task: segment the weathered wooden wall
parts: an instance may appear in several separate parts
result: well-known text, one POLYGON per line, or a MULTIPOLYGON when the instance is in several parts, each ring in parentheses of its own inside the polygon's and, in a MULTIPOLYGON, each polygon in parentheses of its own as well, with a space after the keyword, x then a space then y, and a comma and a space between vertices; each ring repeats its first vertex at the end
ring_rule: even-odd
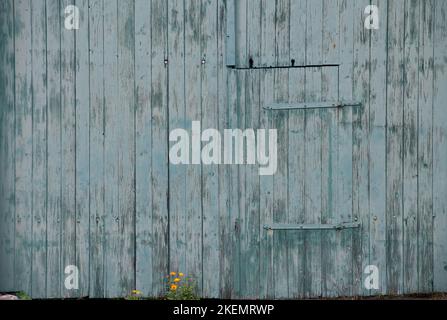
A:
POLYGON ((165 292, 164 276, 173 269, 195 277, 203 297, 272 298, 360 295, 447 291, 447 1, 441 0, 171 0, 4 0, 0 1, 0 291, 25 291, 35 297, 123 297, 136 288, 153 297, 165 292), (177 166, 168 164, 168 131, 177 128, 189 129, 193 120, 201 120, 203 128, 278 128, 278 174, 260 177, 256 166, 177 166), (330 101, 360 101, 362 108, 348 107, 341 109, 270 111, 263 109, 267 104, 330 101), (360 222, 362 228, 345 230, 265 231, 264 224, 335 223, 360 222), (80 29, 72 32, 64 28, 64 8, 72 3, 80 8, 80 29), (80 271, 80 290, 69 291, 64 288, 64 267, 77 264, 80 271), (380 30, 364 29, 364 8, 371 3, 380 8, 380 30), (365 290, 363 270, 367 265, 376 265, 380 271, 380 290, 365 290), (235 35, 227 39, 228 21, 235 21, 235 35), (234 68, 226 65, 234 57, 234 68))

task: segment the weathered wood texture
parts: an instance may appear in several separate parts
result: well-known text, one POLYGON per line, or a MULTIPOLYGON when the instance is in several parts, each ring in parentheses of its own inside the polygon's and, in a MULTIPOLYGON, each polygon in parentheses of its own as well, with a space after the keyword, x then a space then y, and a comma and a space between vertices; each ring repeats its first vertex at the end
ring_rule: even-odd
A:
POLYGON ((433 119, 433 188, 434 238, 434 249, 433 253, 434 257, 434 291, 445 291, 447 287, 447 245, 445 241, 447 233, 447 197, 445 197, 447 186, 447 130, 446 126, 447 120, 447 92, 445 89, 447 86, 447 24, 445 23, 447 18, 447 3, 444 1, 435 1, 434 32, 434 76, 433 119))
POLYGON ((171 271, 182 271, 196 280, 200 295, 207 297, 240 298, 275 298, 324 297, 447 291, 447 21, 446 0, 237 0, 1 0, 0 13, 0 291, 24 291, 35 297, 120 297, 137 288, 150 297, 165 294, 165 276, 171 271), (169 132, 179 127, 191 131, 191 121, 201 121, 202 129, 278 129, 278 172, 273 176, 259 176, 257 166, 204 165, 179 166, 168 163, 169 132), (339 108, 288 110, 264 110, 266 104, 311 102, 356 101, 362 105, 339 108), (362 227, 343 230, 265 230, 265 224, 335 224, 359 222, 362 227), (66 30, 64 9, 72 3, 80 9, 80 30, 66 30), (64 283, 66 265, 78 265, 80 290, 66 290, 64 283), (379 29, 365 29, 365 7, 371 4, 379 7, 379 29), (365 268, 371 264, 379 269, 379 289, 365 288, 365 268))

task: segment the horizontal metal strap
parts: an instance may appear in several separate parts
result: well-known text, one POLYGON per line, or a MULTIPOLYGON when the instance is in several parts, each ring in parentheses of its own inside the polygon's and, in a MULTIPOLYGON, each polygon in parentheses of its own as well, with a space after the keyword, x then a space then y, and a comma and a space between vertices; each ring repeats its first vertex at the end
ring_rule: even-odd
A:
POLYGON ((300 110, 323 109, 333 108, 356 107, 362 107, 362 102, 346 101, 338 101, 336 102, 328 102, 306 103, 300 103, 296 104, 282 103, 270 104, 264 107, 265 110, 275 110, 279 111, 286 110, 300 110))
POLYGON ((278 224, 264 225, 264 229, 269 230, 285 230, 283 231, 292 230, 339 230, 359 228, 361 225, 358 221, 353 223, 328 224, 278 224))
POLYGON ((324 68, 339 67, 342 65, 339 63, 332 63, 318 64, 296 65, 288 65, 266 66, 237 66, 227 63, 228 67, 234 70, 262 70, 283 69, 296 69, 317 68, 324 68))

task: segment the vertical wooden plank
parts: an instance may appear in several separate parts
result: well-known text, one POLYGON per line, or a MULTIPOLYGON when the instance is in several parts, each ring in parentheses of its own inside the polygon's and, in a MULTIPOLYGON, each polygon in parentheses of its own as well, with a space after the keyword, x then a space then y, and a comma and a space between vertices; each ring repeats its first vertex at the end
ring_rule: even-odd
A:
MULTIPOLYGON (((230 244, 228 249, 228 253, 230 261, 229 270, 229 291, 230 298, 240 298, 240 270, 239 239, 240 234, 239 219, 239 194, 238 167, 234 165, 228 165, 229 169, 229 208, 230 216, 229 220, 230 244)), ((234 71, 230 71, 228 77, 228 85, 227 92, 233 94, 228 94, 228 125, 226 129, 232 129, 237 128, 238 124, 237 122, 238 118, 239 99, 241 88, 239 84, 239 78, 244 76, 244 72, 234 71)), ((231 150, 229 154, 224 154, 224 157, 231 158, 233 155, 231 150)))
POLYGON ((32 113, 32 143, 33 147, 32 158, 32 225, 33 229, 32 234, 32 281, 31 296, 37 298, 42 298, 46 296, 46 268, 47 250, 46 246, 47 218, 47 156, 47 92, 46 47, 46 4, 44 0, 31 1, 32 23, 32 101, 33 106, 32 113))
MULTIPOLYGON (((346 222, 336 217, 336 205, 337 199, 335 194, 338 187, 337 177, 338 169, 338 110, 328 110, 321 113, 323 123, 322 130, 322 223, 333 223, 346 222)), ((338 1, 324 0, 323 3, 323 62, 328 63, 339 62, 339 18, 338 1)), ((342 249, 337 247, 336 237, 338 232, 328 231, 322 233, 322 296, 336 296, 339 283, 336 277, 336 257, 338 249, 342 249)), ((322 69, 322 99, 325 101, 334 101, 338 100, 338 68, 332 67, 328 67, 322 69)))
POLYGON ((120 290, 122 296, 130 293, 135 287, 135 267, 134 263, 135 257, 135 86, 135 22, 134 1, 130 0, 118 1, 118 84, 120 116, 120 120, 118 128, 119 134, 119 151, 118 162, 120 230, 120 290))
POLYGON ((247 21, 246 19, 247 27, 247 40, 248 67, 259 66, 262 58, 261 55, 261 44, 262 40, 261 27, 261 13, 262 9, 260 1, 247 1, 247 21))
MULTIPOLYGON (((274 191, 273 214, 274 222, 283 223, 287 223, 289 215, 288 208, 288 201, 289 193, 287 181, 289 167, 288 164, 288 123, 289 111, 281 111, 272 113, 273 128, 278 129, 278 165, 277 172, 273 175, 274 191)), ((275 19, 275 52, 276 66, 285 66, 290 65, 289 44, 290 46, 290 4, 288 0, 276 0, 275 19)), ((274 236, 275 274, 275 298, 286 298, 289 296, 288 275, 288 269, 289 265, 288 260, 287 232, 279 231, 274 236)), ((289 102, 289 73, 287 69, 276 70, 274 84, 275 95, 274 97, 277 102, 289 102)))
MULTIPOLYGON (((353 184, 352 175, 353 159, 352 155, 353 151, 352 108, 348 107, 338 111, 338 138, 337 147, 338 151, 335 180, 337 181, 338 188, 335 194, 336 198, 336 204, 335 213, 338 221, 349 221, 352 214, 352 198, 353 184)), ((354 57, 354 22, 352 18, 354 11, 354 2, 349 0, 339 0, 339 13, 340 17, 339 34, 340 62, 342 63, 339 69, 339 100, 353 100, 353 79, 354 57)), ((346 261, 352 261, 352 231, 336 232, 336 265, 335 274, 337 295, 342 296, 346 296, 350 294, 352 289, 352 264, 346 261)))
POLYGON ((75 56, 76 74, 75 72, 76 86, 75 93, 76 99, 76 192, 76 265, 79 269, 79 288, 77 295, 81 297, 88 296, 89 290, 89 268, 90 214, 89 210, 90 206, 89 181, 90 170, 89 163, 89 152, 90 108, 89 55, 89 15, 88 0, 79 0, 75 2, 80 12, 79 22, 80 28, 75 31, 75 56))
MULTIPOLYGON (((265 299, 274 297, 274 272, 273 249, 273 231, 269 230, 269 231, 262 229, 261 232, 261 246, 260 251, 262 259, 261 258, 260 273, 260 296, 265 299)), ((260 176, 260 228, 265 225, 273 223, 273 176, 260 176)), ((274 74, 273 70, 267 70, 262 73, 260 78, 261 84, 261 92, 260 101, 261 106, 265 106, 270 103, 274 102, 273 90, 274 80, 274 74)), ((260 128, 267 130, 276 128, 272 128, 271 111, 263 109, 260 116, 260 128)))
POLYGON ((61 199, 61 168, 62 164, 61 125, 61 57, 60 52, 62 26, 60 14, 61 10, 59 1, 50 1, 46 0, 47 45, 47 54, 46 58, 47 62, 48 82, 47 90, 48 112, 48 141, 47 160, 48 166, 47 179, 48 186, 47 195, 48 199, 47 218, 47 244, 48 248, 46 273, 47 281, 47 286, 46 297, 61 297, 60 279, 63 272, 60 261, 61 251, 61 199))
POLYGON ((105 297, 116 297, 120 295, 119 281, 120 277, 119 260, 119 243, 121 235, 119 228, 119 219, 118 160, 118 132, 117 128, 120 120, 119 111, 121 108, 118 103, 118 67, 117 16, 118 14, 117 1, 113 1, 104 6, 104 36, 104 57, 104 79, 107 79, 107 84, 104 88, 104 103, 105 109, 104 113, 105 121, 105 173, 105 253, 105 297))
POLYGON ((307 17, 306 18, 307 23, 306 24, 306 65, 318 65, 323 63, 323 53, 322 49, 323 39, 323 34, 322 30, 323 22, 323 0, 308 0, 306 10, 307 17))
POLYGON ((265 67, 269 67, 274 66, 276 62, 275 57, 275 37, 273 36, 275 33, 275 1, 269 0, 261 0, 261 31, 261 59, 260 66, 265 67))
MULTIPOLYGON (((171 0, 168 6, 168 23, 169 27, 168 31, 169 63, 168 73, 169 83, 168 93, 169 99, 169 133, 176 129, 185 127, 184 119, 185 111, 185 84, 184 71, 185 67, 184 54, 185 56, 184 47, 184 3, 180 0, 171 0)), ((169 234, 170 270, 175 271, 184 271, 186 266, 186 236, 185 231, 186 219, 184 207, 186 200, 186 188, 185 165, 170 164, 169 169, 169 234)))
POLYGON ((420 1, 412 0, 405 1, 405 25, 404 48, 405 52, 404 81, 404 103, 403 154, 403 209, 404 223, 403 228, 404 232, 403 236, 404 240, 404 293, 412 293, 417 292, 417 235, 417 206, 418 192, 417 188, 418 172, 418 151, 417 147, 418 117, 418 74, 419 24, 419 7, 420 1))
POLYGON ((152 168, 152 153, 151 149, 152 141, 152 118, 151 91, 152 70, 151 51, 152 42, 151 21, 151 2, 144 0, 136 0, 135 5, 135 67, 136 121, 135 125, 136 141, 136 178, 136 258, 136 289, 141 290, 145 295, 154 296, 155 294, 152 289, 153 275, 152 263, 153 259, 153 249, 154 243, 152 235, 152 186, 151 182, 152 168))
MULTIPOLYGON (((218 210, 219 196, 218 184, 219 180, 217 164, 202 166, 202 198, 203 210, 202 259, 208 262, 203 264, 203 297, 217 298, 219 294, 219 284, 216 280, 219 276, 219 243, 218 239, 219 229, 219 214, 218 210)), ((201 5, 201 49, 202 53, 201 88, 202 124, 203 131, 209 128, 216 129, 218 126, 218 93, 217 70, 217 58, 218 54, 217 39, 217 2, 213 0, 202 0, 201 5)))
MULTIPOLYGON (((339 29, 340 19, 339 0, 323 0, 322 35, 323 39, 322 44, 322 59, 323 63, 327 64, 336 63, 340 63, 340 57, 339 53, 340 41, 339 37, 340 27, 339 29)), ((324 85, 327 87, 337 87, 337 83, 328 83, 324 85)), ((337 97, 330 97, 330 96, 325 98, 329 100, 337 97)), ((336 77, 335 80, 339 80, 336 77)))
POLYGON ((14 284, 15 288, 31 294, 31 281, 32 249, 30 245, 32 241, 32 154, 33 150, 32 139, 32 86, 31 23, 31 4, 30 0, 15 1, 14 13, 15 27, 15 73, 16 127, 15 134, 16 138, 15 185, 16 225, 15 236, 16 250, 14 262, 15 275, 14 284))
POLYGON ((249 0, 238 0, 235 2, 236 18, 236 45, 235 49, 236 57, 236 67, 247 67, 249 63, 248 62, 247 37, 247 28, 248 20, 251 19, 249 12, 247 10, 249 0))
MULTIPOLYGON (((306 211, 306 223, 321 223, 321 190, 321 184, 322 180, 321 173, 321 153, 322 149, 321 142, 321 119, 319 110, 308 110, 306 113, 306 175, 305 179, 306 187, 306 201, 305 205, 306 211)), ((306 49, 306 64, 322 64, 322 26, 323 0, 312 1, 307 1, 306 49)), ((305 295, 309 297, 321 296, 321 231, 310 231, 306 236, 306 274, 305 295)), ((306 102, 312 102, 321 101, 321 68, 311 68, 306 70, 306 102)))
MULTIPOLYGON (((313 224, 321 223, 321 203, 322 184, 321 170, 322 162, 321 153, 322 149, 321 142, 321 129, 322 123, 319 110, 308 110, 306 113, 306 124, 305 128, 306 146, 306 156, 305 193, 306 223, 313 224)), ((306 250, 306 272, 305 297, 316 297, 321 295, 321 231, 316 230, 307 232, 305 240, 306 250)), ((311 102, 320 101, 321 97, 321 68, 311 68, 306 71, 306 101, 311 102)))
POLYGON ((368 154, 369 142, 368 128, 369 124, 369 106, 368 102, 369 96, 370 44, 370 35, 371 31, 365 27, 365 8, 370 4, 370 0, 354 1, 354 52, 353 85, 353 98, 361 103, 361 107, 353 110, 353 190, 353 205, 352 216, 347 216, 347 220, 357 221, 361 223, 362 227, 357 229, 352 232, 352 251, 353 257, 352 264, 352 295, 364 295, 364 285, 362 280, 363 272, 369 261, 369 177, 368 173, 369 163, 369 158, 368 154))
MULTIPOLYGON (((304 134, 305 116, 305 111, 289 111, 288 126, 288 188, 289 192, 288 203, 288 223, 305 223, 305 138, 304 134)), ((299 298, 304 296, 304 277, 305 263, 304 256, 305 252, 304 243, 304 232, 290 232, 287 237, 288 255, 289 271, 288 269, 289 298, 299 298)), ((294 61, 296 65, 304 65, 306 58, 305 40, 306 34, 306 0, 290 1, 290 30, 289 34, 290 48, 290 59, 294 61)), ((289 103, 301 103, 305 102, 305 69, 293 69, 289 71, 289 103)))
POLYGON ((167 200, 168 194, 168 145, 167 126, 168 122, 167 113, 167 68, 164 62, 167 57, 167 3, 163 0, 152 1, 151 16, 152 44, 152 86, 151 90, 152 118, 152 199, 153 239, 154 243, 153 280, 153 284, 154 292, 160 295, 164 293, 165 287, 164 278, 169 269, 168 226, 168 204, 167 200))
MULTIPOLYGON (((272 111, 271 115, 272 119, 272 129, 277 129, 278 141, 278 164, 277 171, 273 176, 273 219, 274 223, 287 223, 288 217, 288 186, 287 182, 288 170, 288 115, 289 111, 272 111)), ((275 231, 273 238, 274 280, 274 297, 278 299, 283 299, 288 297, 288 268, 289 264, 287 260, 288 255, 287 240, 287 231, 275 231)), ((274 72, 274 102, 283 103, 288 101, 288 69, 276 69, 274 72)))
POLYGON ((433 209, 433 83, 434 77, 433 62, 434 46, 433 42, 434 10, 434 0, 429 0, 421 4, 419 50, 419 104, 418 115, 419 119, 418 130, 418 198, 418 275, 419 293, 428 293, 433 291, 433 209))
POLYGON ((434 225, 434 292, 443 292, 447 291, 447 243, 445 237, 447 233, 447 199, 445 196, 445 190, 447 190, 447 156, 447 114, 445 111, 445 103, 447 100, 447 92, 443 84, 447 83, 447 25, 444 20, 447 15, 447 2, 438 0, 435 3, 434 55, 435 53, 434 62, 434 80, 433 123, 434 130, 433 137, 433 172, 437 172, 433 177, 433 211, 435 216, 434 225))
POLYGON ((289 54, 291 62, 294 61, 296 66, 305 65, 306 61, 306 36, 307 14, 306 7, 307 9, 307 0, 294 0, 290 2, 290 21, 289 40, 290 52, 289 54))
MULTIPOLYGON (((245 297, 250 298, 255 298, 259 296, 260 280, 260 266, 261 260, 259 256, 260 252, 260 232, 263 232, 259 219, 260 211, 260 180, 257 166, 248 166, 246 169, 246 197, 245 216, 242 220, 241 237, 242 235, 241 252, 241 258, 243 267, 241 278, 242 283, 241 286, 245 297)), ((262 9, 262 1, 258 0, 254 1, 247 1, 247 51, 248 67, 260 66, 262 59, 261 51, 262 35, 261 21, 262 9)), ((261 85, 259 72, 250 72, 250 75, 247 79, 247 97, 245 125, 247 129, 255 129, 259 128, 259 115, 262 109, 260 102, 260 87, 261 85)))
POLYGON ((32 240, 32 154, 33 150, 32 141, 32 86, 31 21, 31 2, 27 0, 18 1, 14 4, 15 52, 15 71, 16 127, 15 134, 16 138, 15 185, 16 227, 15 234, 16 250, 14 262, 15 275, 14 286, 17 290, 21 290, 31 294, 31 276, 32 248, 30 244, 32 240))
POLYGON ((220 17, 225 18, 225 22, 222 20, 221 26, 225 26, 225 29, 220 29, 225 31, 225 37, 221 40, 225 39, 224 46, 222 49, 225 48, 225 58, 226 66, 232 67, 236 66, 236 8, 236 4, 235 0, 223 0, 219 2, 221 8, 220 13, 220 17))
MULTIPOLYGON (((321 222, 324 224, 335 224, 350 221, 350 218, 337 217, 336 212, 337 204, 336 191, 339 186, 337 180, 338 160, 338 114, 337 110, 328 110, 321 112, 322 128, 322 169, 322 217, 321 222)), ((340 283, 335 277, 337 264, 336 258, 337 254, 342 254, 338 250, 344 251, 350 248, 337 248, 336 236, 342 233, 350 233, 350 230, 338 231, 330 230, 322 232, 321 244, 322 256, 322 296, 329 297, 337 296, 340 283)), ((324 101, 336 101, 338 97, 338 68, 323 68, 322 73, 322 96, 324 101)))
MULTIPOLYGON (((273 222, 273 176, 260 176, 260 224, 261 244, 260 253, 262 258, 260 262, 260 274, 263 276, 260 280, 260 297, 265 298, 273 298, 275 293, 274 272, 274 252, 273 241, 274 235, 273 231, 264 230, 263 226, 273 222)), ((261 0, 261 60, 258 66, 265 67, 269 67, 274 66, 276 62, 275 55, 275 36, 271 36, 275 34, 275 9, 276 11, 275 1, 265 0, 261 0)), ((263 107, 270 103, 274 102, 274 92, 273 88, 274 82, 274 73, 271 69, 262 72, 260 76, 261 88, 260 105, 263 107)), ((271 112, 264 109, 260 110, 260 123, 259 127, 266 130, 273 129, 271 117, 271 112)))
POLYGON ((298 32, 300 31, 290 29, 290 0, 276 0, 275 21, 275 48, 276 66, 291 66, 290 51, 290 32, 298 32))
MULTIPOLYGON (((246 192, 245 197, 245 204, 241 214, 241 289, 243 297, 255 298, 259 296, 259 270, 260 266, 259 253, 260 247, 254 244, 259 243, 259 234, 261 227, 259 221, 259 175, 257 166, 249 165, 240 172, 245 174, 246 192)), ((262 58, 261 53, 261 43, 262 39, 261 30, 261 6, 259 2, 247 1, 246 36, 248 62, 244 65, 250 67, 259 66, 262 58)), ((251 129, 255 129, 259 127, 259 117, 258 113, 262 107, 259 100, 260 92, 260 80, 258 72, 250 72, 245 80, 246 92, 246 99, 245 120, 242 124, 244 128, 251 129)))
MULTIPOLYGON (((231 297, 231 231, 232 233, 230 206, 230 166, 219 166, 219 211, 220 255, 219 259, 220 261, 220 297, 226 299, 231 297)), ((218 50, 221 54, 218 55, 218 89, 218 98, 219 130, 221 133, 228 128, 229 114, 229 110, 228 106, 229 96, 228 92, 229 74, 228 69, 225 64, 225 61, 229 61, 229 57, 231 50, 226 46, 231 46, 231 42, 224 41, 226 36, 225 31, 230 27, 226 25, 232 21, 225 18, 233 13, 231 5, 234 1, 218 0, 218 50)))
MULTIPOLYGON (((246 197, 244 215, 241 220, 241 289, 245 298, 255 299, 259 297, 259 269, 260 265, 259 238, 260 227, 259 214, 260 198, 259 193, 260 189, 259 184, 259 166, 248 163, 245 169, 246 197)), ((255 134, 259 128, 259 114, 261 109, 260 100, 260 73, 257 69, 256 71, 249 71, 246 80, 246 103, 244 128, 248 130, 253 129, 255 134)), ((256 152, 256 149, 250 149, 250 152, 256 152)))
POLYGON ((379 271, 379 286, 378 290, 371 290, 371 294, 385 294, 387 290, 386 268, 387 264, 386 257, 386 176, 386 131, 387 99, 385 94, 387 83, 387 50, 382 49, 387 46, 388 15, 387 4, 386 0, 373 0, 371 3, 379 8, 380 28, 371 32, 371 45, 370 96, 369 100, 370 114, 370 171, 369 169, 370 185, 370 259, 369 263, 377 267, 379 271))
MULTIPOLYGON (((76 234, 76 210, 75 206, 76 174, 75 170, 76 160, 76 116, 75 93, 75 31, 63 29, 61 31, 61 122, 61 135, 62 155, 61 172, 62 188, 61 192, 62 210, 61 222, 62 226, 61 249, 61 270, 64 271, 67 266, 76 264, 76 254, 75 250, 76 234)), ((66 273, 62 272, 59 279, 62 295, 62 297, 74 297, 77 293, 73 290, 66 290, 64 283, 66 273)), ((61 0, 61 8, 59 14, 62 15, 63 11, 68 5, 73 3, 68 0, 61 0)))
POLYGON ((0 290, 8 292, 14 290, 14 260, 15 248, 14 244, 15 234, 15 220, 14 187, 15 183, 14 179, 15 155, 15 97, 14 93, 15 77, 15 61, 14 52, 15 48, 14 37, 14 5, 13 0, 3 1, 0 5, 0 64, 2 68, 0 75, 0 99, 1 103, 0 118, 0 174, 1 178, 0 187, 0 290))
MULTIPOLYGON (((234 172, 233 179, 234 186, 232 190, 236 198, 235 205, 236 214, 233 215, 235 229, 234 236, 234 254, 235 258, 234 271, 234 278, 235 286, 237 286, 236 297, 240 299, 244 297, 242 282, 243 282, 244 263, 241 251, 242 249, 242 229, 244 222, 246 207, 246 165, 234 165, 234 172)), ((245 125, 245 119, 247 107, 247 91, 246 80, 249 76, 247 71, 242 72, 236 71, 236 89, 237 91, 234 120, 231 127, 234 129, 244 129, 245 125)), ((235 143, 234 151, 230 151, 234 154, 234 159, 245 159, 245 156, 240 154, 241 149, 237 148, 235 143)))
POLYGON ((90 191, 90 253, 89 272, 90 276, 89 291, 89 296, 98 298, 103 297, 105 293, 104 280, 104 248, 104 220, 105 210, 104 197, 105 193, 104 158, 105 151, 104 140, 104 112, 105 108, 104 103, 104 20, 103 14, 104 6, 104 0, 94 0, 89 2, 89 54, 90 108, 89 159, 90 175, 89 173, 90 191))
MULTIPOLYGON (((288 166, 287 186, 289 194, 287 207, 288 211, 287 223, 296 224, 306 224, 305 217, 305 138, 304 133, 305 111, 289 111, 287 128, 288 128, 287 146, 288 166)), ((304 233, 299 231, 297 232, 291 231, 286 234, 287 240, 286 244, 287 248, 288 274, 288 298, 300 298, 304 296, 304 278, 305 262, 304 233)), ((302 103, 305 99, 305 73, 304 69, 289 70, 289 99, 290 103, 302 103)))
POLYGON ((399 1, 388 2, 389 19, 388 34, 388 56, 387 79, 387 166, 386 170, 387 174, 387 213, 386 220, 387 226, 386 230, 387 238, 387 271, 388 293, 393 294, 398 294, 402 293, 403 279, 403 246, 402 239, 403 235, 402 180, 402 152, 403 132, 402 128, 403 122, 403 58, 404 13, 404 1, 398 0, 399 1))
MULTIPOLYGON (((201 39, 200 35, 201 29, 201 0, 185 1, 185 90, 186 114, 183 115, 184 121, 184 127, 191 128, 192 121, 201 121, 202 117, 201 95, 201 83, 200 79, 201 75, 200 69, 201 63, 201 39)), ((185 185, 186 201, 183 205, 186 216, 186 245, 186 268, 184 271, 190 277, 196 281, 199 290, 202 288, 202 195, 202 179, 201 174, 202 170, 200 165, 191 165, 186 167, 186 183, 185 185)))

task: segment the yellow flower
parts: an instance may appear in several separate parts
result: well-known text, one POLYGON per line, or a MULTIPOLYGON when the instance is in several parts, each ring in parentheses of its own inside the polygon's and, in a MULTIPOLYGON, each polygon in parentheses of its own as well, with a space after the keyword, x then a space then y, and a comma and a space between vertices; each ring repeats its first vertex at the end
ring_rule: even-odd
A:
POLYGON ((139 290, 134 290, 133 289, 132 294, 136 295, 140 295, 143 293, 139 290))
POLYGON ((171 276, 175 276, 176 274, 176 272, 171 272, 170 274, 171 276))
POLYGON ((185 276, 184 275, 184 274, 180 272, 179 275, 181 277, 185 276))
POLYGON ((178 286, 174 284, 172 284, 170 288, 172 292, 173 291, 176 291, 178 286))
POLYGON ((176 283, 180 282, 182 280, 179 278, 175 278, 174 281, 176 283))

